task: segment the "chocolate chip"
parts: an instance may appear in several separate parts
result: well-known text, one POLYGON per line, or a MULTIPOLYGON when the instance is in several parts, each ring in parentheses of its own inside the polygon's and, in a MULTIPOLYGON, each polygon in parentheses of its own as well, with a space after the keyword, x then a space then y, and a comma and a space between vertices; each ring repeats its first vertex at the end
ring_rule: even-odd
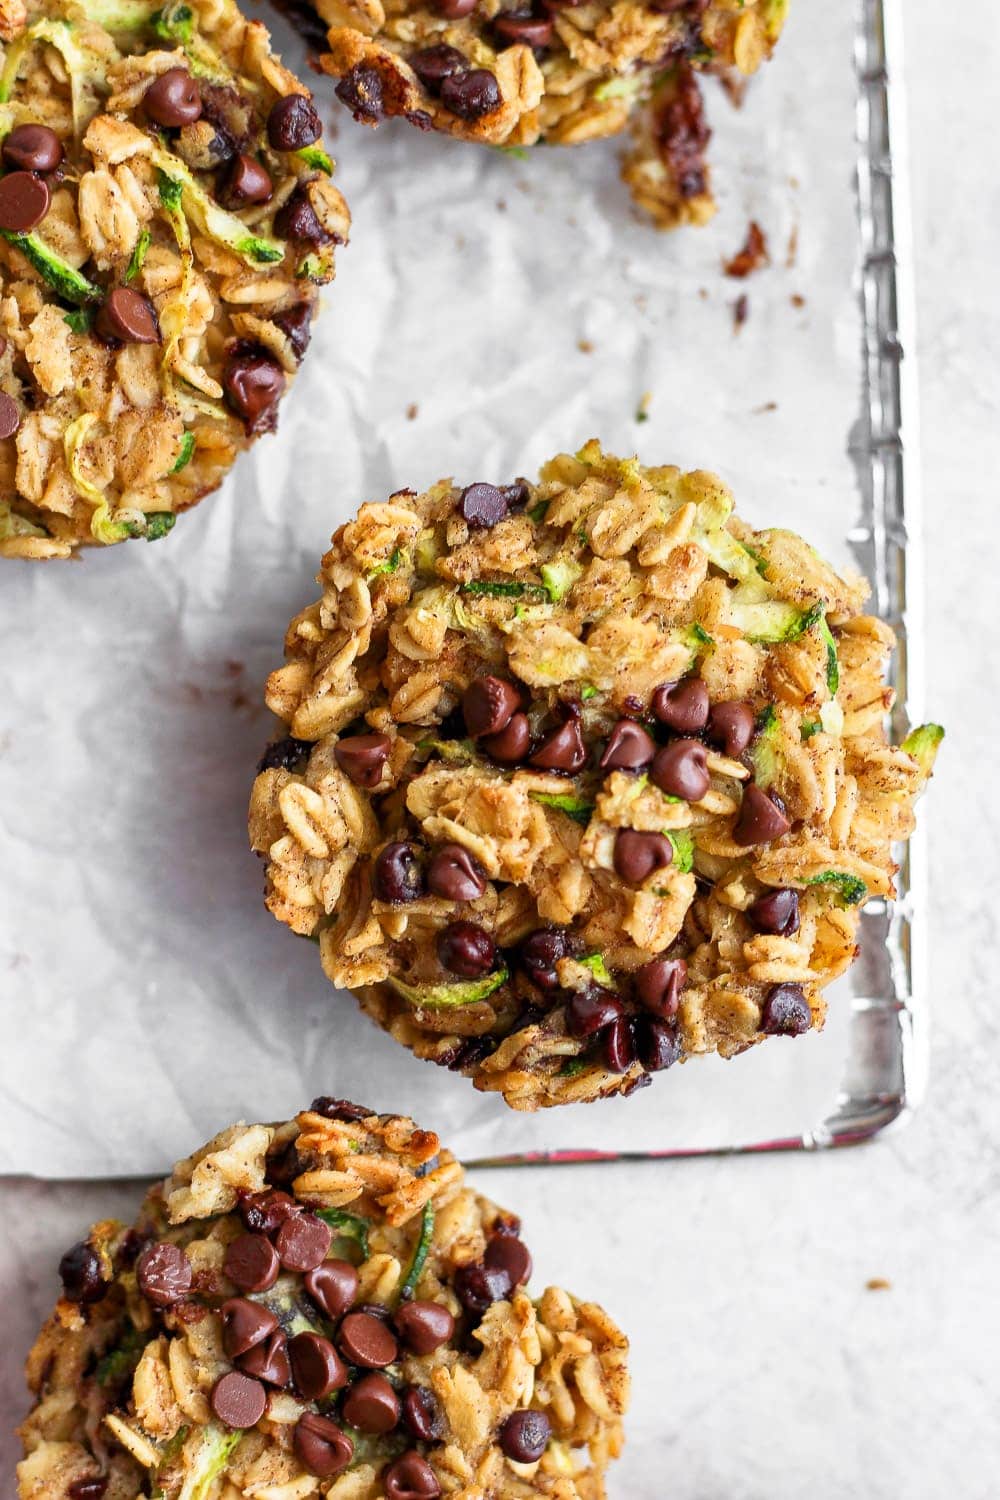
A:
POLYGON ((761 1018, 761 1030, 770 1035, 800 1035, 809 1030, 812 1024, 811 1010, 802 985, 785 982, 771 987, 765 997, 761 1018))
POLYGON ((402 1423, 413 1438, 427 1443, 440 1439, 444 1432, 444 1420, 439 1404, 432 1391, 422 1386, 411 1386, 403 1392, 401 1407, 402 1423))
POLYGON ((242 1297, 235 1297, 224 1302, 221 1308, 223 1348, 230 1359, 235 1359, 268 1338, 279 1327, 276 1315, 263 1305, 242 1297))
POLYGON ((273 185, 270 175, 254 156, 244 152, 237 155, 226 173, 220 186, 219 199, 229 209, 239 209, 249 204, 262 204, 268 202, 273 194, 273 185))
POLYGON ((646 1009, 665 1019, 674 1018, 679 1007, 679 997, 687 977, 687 964, 682 958, 652 960, 638 969, 633 976, 633 980, 636 997, 646 1009))
POLYGON ((624 1072, 636 1061, 635 1027, 633 1019, 628 1016, 620 1016, 608 1027, 603 1039, 605 1062, 609 1070, 619 1074, 624 1072))
POLYGON ((376 898, 387 903, 400 904, 413 901, 424 895, 424 880, 421 865, 414 847, 406 842, 394 842, 385 846, 376 859, 372 873, 372 887, 376 898))
POLYGON ((68 1500, 102 1500, 109 1482, 109 1476, 105 1475, 79 1477, 70 1483, 66 1492, 68 1500))
MULTIPOLYGON (((470 485, 462 491, 459 504, 460 513, 472 529, 490 529, 507 517, 509 508, 507 499, 501 488, 483 482, 470 485)), ((442 79, 442 100, 446 87, 457 87, 466 79, 477 75, 467 74, 463 76, 447 75, 442 79)), ((484 75, 493 78, 490 74, 484 75)))
POLYGON ((183 1250, 178 1246, 168 1242, 162 1243, 153 1242, 143 1250, 136 1262, 136 1277, 139 1290, 147 1301, 158 1307, 169 1307, 184 1299, 190 1291, 193 1277, 191 1264, 183 1250))
POLYGON ((433 94, 437 92, 443 79, 455 73, 466 70, 468 64, 464 55, 455 47, 445 44, 439 44, 421 50, 413 54, 408 61, 423 85, 433 94))
POLYGON ((499 108, 502 102, 500 90, 494 75, 486 69, 474 69, 466 73, 446 78, 441 85, 440 98, 445 107, 461 119, 473 121, 493 112, 499 108))
POLYGON ((531 733, 530 722, 526 714, 519 712, 514 714, 507 726, 498 733, 483 736, 480 742, 483 749, 491 758, 502 764, 515 764, 523 760, 530 749, 531 741, 531 733))
POLYGON ((454 1290, 463 1306, 473 1313, 482 1314, 495 1302, 506 1299, 512 1290, 512 1282, 506 1269, 501 1266, 487 1267, 484 1262, 475 1262, 461 1267, 454 1273, 454 1290))
POLYGON ((360 63, 350 69, 335 87, 334 93, 350 111, 357 122, 374 124, 382 117, 384 105, 382 79, 377 69, 373 65, 360 63))
POLYGON ((71 1247, 61 1258, 58 1269, 63 1287, 63 1295, 66 1300, 79 1304, 91 1304, 102 1300, 107 1294, 109 1283, 103 1279, 101 1258, 88 1242, 82 1241, 71 1247))
POLYGON ((411 1301, 400 1306, 394 1317, 395 1328, 404 1344, 417 1355, 427 1355, 450 1341, 454 1332, 454 1318, 449 1309, 443 1305, 432 1301, 411 1301))
POLYGON ((654 691, 651 701, 651 709, 657 720, 678 733, 690 735, 700 732, 708 721, 710 704, 708 690, 704 682, 698 678, 687 678, 682 680, 663 684, 654 691))
POLYGON ((96 334, 103 340, 110 343, 131 343, 148 344, 159 343, 161 338, 156 314, 151 302, 139 292, 127 287, 117 287, 111 291, 96 317, 94 326, 96 334))
POLYGON ((319 139, 322 130, 320 118, 310 100, 304 94, 294 93, 277 100, 269 112, 267 123, 268 144, 276 151, 296 151, 312 145, 319 139))
POLYGON ((439 14, 447 19, 460 19, 470 14, 475 10, 478 0, 434 0, 434 8, 439 14))
POLYGON ((565 1017, 568 1031, 575 1039, 585 1039, 597 1034, 623 1015, 622 1002, 611 992, 597 985, 592 985, 585 990, 574 992, 566 1004, 565 1017))
POLYGON ((710 786, 710 777, 706 764, 707 751, 704 745, 694 739, 678 739, 660 749, 654 758, 650 774, 655 785, 668 794, 689 802, 698 802, 704 797, 710 786))
POLYGON ((274 1189, 255 1193, 244 1194, 239 1201, 239 1212, 245 1226, 250 1232, 273 1235, 289 1217, 300 1212, 300 1205, 288 1194, 274 1189))
POLYGON ((317 1413, 305 1412, 299 1419, 293 1431, 293 1447, 298 1460, 309 1473, 321 1478, 330 1478, 348 1467, 353 1457, 354 1446, 352 1441, 334 1421, 317 1413))
POLYGON ((385 1322, 370 1313, 358 1311, 348 1314, 342 1321, 338 1334, 338 1341, 341 1352, 350 1363, 368 1368, 383 1368, 394 1362, 399 1351, 395 1335, 385 1322))
POLYGON ((21 419, 20 410, 15 400, 5 392, 0 392, 0 440, 8 439, 16 434, 19 428, 21 419))
POLYGON ((262 1292, 273 1286, 279 1275, 280 1263, 278 1255, 270 1240, 261 1234, 248 1233, 239 1236, 228 1245, 223 1267, 225 1275, 244 1292, 262 1292))
POLYGON ((196 121, 202 116, 203 108, 198 86, 186 68, 177 67, 168 70, 157 77, 144 94, 143 103, 147 114, 157 123, 167 128, 176 128, 196 121))
POLYGON ((234 1369, 220 1377, 213 1388, 210 1397, 211 1408, 218 1420, 231 1429, 246 1429, 254 1427, 263 1416, 267 1406, 267 1395, 261 1382, 234 1369))
POLYGON ((301 1332, 289 1340, 288 1351, 294 1385, 297 1393, 304 1401, 317 1401, 348 1384, 348 1370, 330 1340, 314 1332, 301 1332))
POLYGON ((495 944, 490 935, 480 925, 466 921, 457 921, 449 924, 438 933, 436 943, 437 955, 442 966, 450 972, 468 979, 474 979, 490 972, 494 965, 496 954, 495 944))
POLYGON ((493 30, 501 43, 523 45, 540 50, 546 48, 551 42, 553 31, 553 22, 549 18, 533 16, 529 14, 521 15, 511 12, 502 12, 494 19, 493 30))
POLYGON ((244 422, 249 435, 273 429, 276 424, 276 409, 286 385, 284 370, 272 359, 262 353, 244 352, 233 356, 226 365, 223 376, 224 390, 231 406, 244 422))
POLYGON ((797 933, 800 925, 799 902, 798 892, 791 888, 780 888, 765 893, 748 908, 746 914, 753 927, 760 933, 790 937, 797 933))
POLYGON ((516 1235, 497 1233, 488 1242, 484 1256, 484 1263, 489 1270, 501 1269, 506 1272, 513 1287, 526 1284, 530 1278, 532 1270, 532 1258, 526 1245, 516 1235))
POLYGON ((386 1500, 436 1500, 441 1494, 441 1486, 429 1463, 417 1453, 411 1451, 403 1455, 383 1471, 382 1480, 386 1500))
POLYGON ((505 1455, 514 1462, 527 1464, 538 1461, 542 1456, 551 1438, 551 1426, 549 1418, 544 1412, 532 1409, 522 1409, 513 1412, 502 1425, 499 1436, 500 1445, 505 1455))
POLYGON ((476 858, 460 844, 450 843, 441 846, 433 855, 427 868, 427 886, 432 893, 445 899, 456 902, 474 901, 483 895, 487 886, 486 872, 476 858))
POLYGON ((673 858, 673 848, 667 836, 657 833, 622 829, 617 832, 613 853, 614 869, 621 879, 632 885, 640 885, 654 872, 670 865, 673 858))
POLYGON ((579 719, 575 715, 570 717, 558 728, 546 734, 535 751, 529 757, 529 764, 538 768, 562 772, 568 774, 577 774, 585 765, 589 754, 584 743, 579 719))
POLYGON ((0 178, 0 229, 17 234, 27 234, 43 220, 50 206, 50 190, 45 180, 31 172, 15 171, 0 178))
POLYGON ((352 735, 338 741, 334 749, 335 758, 339 767, 355 785, 370 790, 376 788, 382 779, 382 773, 391 749, 391 741, 387 735, 380 733, 352 735))
POLYGON ((599 763, 600 769, 607 772, 616 769, 637 770, 650 764, 656 752, 656 745, 652 738, 642 726, 629 719, 621 719, 614 725, 599 763))
POLYGON ((353 1385, 344 1398, 341 1409, 344 1420, 352 1427, 366 1434, 382 1434, 391 1431, 399 1422, 401 1411, 401 1403, 392 1386, 384 1375, 373 1373, 363 1377, 353 1385))
POLYGON ((559 977, 555 966, 558 961, 568 956, 571 950, 571 939, 567 929, 547 928, 535 931, 522 940, 518 950, 519 963, 533 983, 543 990, 552 990, 559 987, 559 977))
POLYGON ((359 1123, 375 1115, 376 1111, 347 1100, 337 1099, 330 1096, 320 1096, 312 1101, 310 1108, 311 1112, 318 1113, 329 1119, 350 1123, 359 1123))
POLYGON ((63 159, 64 153, 61 141, 54 131, 45 125, 34 123, 26 123, 14 127, 4 138, 2 146, 2 159, 8 169, 39 173, 47 173, 56 169, 63 159))
POLYGON ((493 735, 506 728, 521 704, 521 693, 513 683, 492 675, 474 678, 465 691, 462 698, 462 712, 467 732, 474 739, 487 735, 493 735))
POLYGON ((273 317, 272 321, 285 332, 296 355, 300 360, 308 348, 311 337, 311 326, 315 308, 313 303, 303 300, 273 317))
POLYGON ((303 1282, 305 1290, 331 1321, 337 1322, 352 1305, 357 1295, 359 1281, 357 1269, 345 1260, 333 1259, 325 1261, 305 1274, 303 1282))
POLYGON ((789 831, 791 824, 784 812, 774 799, 752 782, 744 788, 742 803, 732 833, 733 841, 742 847, 771 843, 789 831))
POLYGON ((242 1372, 279 1389, 286 1389, 291 1384, 291 1369, 287 1346, 287 1336, 281 1329, 277 1329, 237 1359, 237 1363, 242 1372))
POLYGON ((332 1230, 328 1224, 311 1212, 303 1212, 285 1220, 279 1230, 275 1242, 275 1246, 282 1265, 285 1269, 300 1273, 312 1270, 323 1262, 329 1250, 332 1238, 332 1230))
POLYGON ((297 768, 307 759, 314 747, 312 742, 290 737, 286 737, 269 745, 257 765, 257 773, 270 769, 282 769, 293 770, 297 768))
POLYGON ((728 758, 738 758, 747 749, 753 736, 755 725, 755 714, 752 706, 747 702, 731 701, 714 705, 710 711, 707 727, 707 735, 710 741, 721 749, 728 758))
POLYGON ((637 1028, 637 1040, 640 1060, 649 1073, 661 1071, 673 1065, 681 1056, 681 1043, 676 1026, 663 1021, 640 1018, 637 1028))
POLYGON ((311 202, 307 189, 303 187, 297 190, 281 208, 275 218, 274 225, 275 231, 284 238, 302 241, 315 245, 330 244, 335 238, 320 221, 311 202))

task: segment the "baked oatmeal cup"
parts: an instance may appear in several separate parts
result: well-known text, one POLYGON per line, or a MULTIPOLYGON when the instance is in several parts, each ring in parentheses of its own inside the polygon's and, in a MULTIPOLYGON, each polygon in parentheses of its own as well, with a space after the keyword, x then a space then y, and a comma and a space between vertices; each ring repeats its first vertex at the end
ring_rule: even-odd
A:
POLYGON ((533 1265, 517 1219, 470 1189, 459 1162, 410 1120, 324 1097, 287 1125, 233 1125, 184 1162, 147 1195, 134 1226, 100 1222, 60 1262, 63 1294, 28 1358, 27 1375, 36 1404, 19 1431, 26 1456, 17 1468, 18 1500, 126 1500, 151 1493, 169 1500, 206 1500, 206 1496, 347 1500, 498 1500, 542 1495, 557 1500, 602 1500, 604 1469, 622 1448, 622 1417, 628 1402, 627 1340, 601 1307, 551 1287, 535 1299, 525 1290, 533 1265))
POLYGON ((268 908, 295 932, 318 939, 324 972, 399 1042, 525 1110, 629 1092, 681 1058, 714 1052, 730 1057, 769 1037, 794 1037, 824 1024, 824 988, 853 962, 859 913, 866 900, 893 896, 894 846, 913 830, 913 803, 930 775, 941 730, 928 725, 896 747, 887 741, 889 626, 862 611, 867 584, 838 576, 803 539, 785 530, 754 530, 734 516, 732 495, 715 475, 618 460, 594 442, 545 464, 538 484, 438 483, 422 495, 403 490, 337 530, 319 576, 322 595, 290 624, 284 665, 270 676, 265 697, 288 731, 265 754, 251 795, 250 842, 266 861, 268 908))
POLYGON ((218 487, 239 453, 276 424, 278 407, 307 347, 318 287, 334 276, 334 247, 347 239, 350 215, 336 187, 310 94, 270 51, 267 30, 244 19, 232 0, 86 0, 4 0, 0 7, 0 157, 0 557, 63 558, 84 545, 163 537, 181 512, 218 487))
MULTIPOLYGON (((577 144, 629 131, 633 140, 621 170, 636 202, 662 228, 707 221, 715 209, 706 154, 710 137, 698 77, 714 73, 735 89, 771 55, 783 28, 789 0, 535 0, 311 0, 318 16, 329 29, 321 65, 340 79, 336 92, 358 121, 373 126, 387 116, 402 116, 423 130, 434 129, 461 139, 504 148, 577 144)), ((299 1, 289 8, 301 26, 307 8, 299 1)))

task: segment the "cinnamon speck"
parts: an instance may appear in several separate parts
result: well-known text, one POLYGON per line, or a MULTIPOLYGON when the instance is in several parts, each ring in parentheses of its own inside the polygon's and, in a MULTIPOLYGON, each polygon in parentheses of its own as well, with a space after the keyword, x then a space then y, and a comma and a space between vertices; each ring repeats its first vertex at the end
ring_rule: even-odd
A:
POLYGON ((892 1289, 892 1284, 889 1279, 882 1277, 871 1277, 866 1282, 866 1289, 870 1291, 887 1291, 892 1289))
POLYGON ((741 279, 770 264, 770 259, 766 235, 757 221, 751 220, 748 226, 744 244, 737 253, 724 263, 723 270, 728 277, 741 279))
POLYGON ((752 414, 762 414, 772 412, 778 409, 778 403, 774 401, 769 401, 752 409, 752 414))
POLYGON ((748 295, 742 294, 733 305, 733 323, 734 333, 738 333, 749 318, 750 306, 748 295))
POLYGON ((786 247, 785 265, 787 269, 793 269, 797 262, 799 236, 798 225, 792 227, 786 247))
POLYGON ((594 349, 594 344, 588 339, 582 338, 577 340, 577 347, 580 352, 586 354, 592 353, 594 349))
POLYGON ((416 419, 419 413, 419 408, 417 403, 410 403, 406 409, 406 416, 408 420, 412 421, 416 419))
POLYGON ((803 308, 806 304, 806 298, 800 294, 796 293, 791 295, 789 300, 792 306, 798 309, 803 308))

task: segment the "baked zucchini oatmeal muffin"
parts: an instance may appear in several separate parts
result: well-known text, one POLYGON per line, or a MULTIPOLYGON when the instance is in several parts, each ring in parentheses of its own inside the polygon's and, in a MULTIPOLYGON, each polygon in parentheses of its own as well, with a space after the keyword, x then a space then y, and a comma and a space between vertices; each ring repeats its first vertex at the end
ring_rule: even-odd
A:
POLYGON ((627 1340, 601 1307, 550 1287, 535 1299, 525 1290, 533 1265, 517 1219, 470 1189, 457 1160, 410 1120, 323 1097, 288 1125, 233 1125, 184 1162, 146 1197, 134 1226, 102 1221, 61 1259, 63 1294, 28 1358, 27 1375, 36 1404, 19 1431, 26 1455, 17 1472, 19 1500, 126 1500, 152 1494, 167 1500, 302 1500, 321 1495, 333 1500, 493 1500, 540 1495, 559 1500, 601 1500, 605 1467, 620 1451, 628 1395, 627 1340))
POLYGON ((893 896, 893 846, 913 830, 913 804, 930 774, 941 730, 926 726, 895 748, 885 737, 891 629, 862 611, 867 584, 838 576, 805 541, 785 530, 754 530, 734 516, 732 495, 715 475, 619 460, 592 443, 546 463, 538 483, 438 485, 366 506, 335 534, 319 578, 322 595, 290 624, 284 665, 270 676, 265 697, 288 731, 264 756, 251 796, 250 841, 267 862, 267 906, 295 932, 318 939, 325 974, 399 1042, 525 1110, 629 1092, 681 1057, 717 1052, 729 1057, 770 1036, 796 1036, 824 1023, 823 988, 850 966, 863 902, 893 896))
POLYGON ((632 142, 622 173, 635 199, 661 228, 706 221, 715 212, 705 151, 710 138, 698 78, 704 72, 737 79, 751 75, 772 52, 785 22, 787 0, 500 0, 312 0, 329 31, 322 67, 340 78, 337 93, 359 121, 373 126, 386 116, 403 116, 419 127, 494 146, 573 145, 631 130, 632 142))
POLYGON ((219 485, 241 450, 276 425, 278 406, 307 346, 319 286, 334 277, 334 246, 346 240, 350 223, 309 93, 270 52, 266 28, 245 20, 232 0, 28 0, 0 0, 0 157, 0 557, 65 558, 78 546, 164 536, 179 514, 219 485))

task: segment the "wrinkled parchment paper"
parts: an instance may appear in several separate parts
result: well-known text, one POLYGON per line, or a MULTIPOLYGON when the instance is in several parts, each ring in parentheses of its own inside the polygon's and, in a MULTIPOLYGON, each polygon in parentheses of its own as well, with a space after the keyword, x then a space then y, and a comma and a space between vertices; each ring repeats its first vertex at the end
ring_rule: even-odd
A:
MULTIPOLYGON (((0 564, 0 629, 4 692, 0 708, 0 1008, 0 1171, 64 1177, 156 1173, 234 1118, 284 1118, 322 1091, 413 1114, 467 1158, 565 1148, 633 1151, 719 1147, 801 1134, 831 1112, 846 1059, 848 989, 836 991, 825 1034, 772 1042, 736 1062, 702 1061, 675 1068, 631 1099, 520 1117, 450 1073, 412 1059, 325 981, 315 947, 279 927, 262 906, 262 869, 248 850, 244 815, 255 763, 274 729, 261 695, 290 617, 315 595, 314 574, 330 533, 362 501, 447 476, 505 482, 595 435, 616 452, 719 471, 751 521, 799 528, 840 565, 859 503, 846 443, 860 400, 860 327, 855 290, 853 8, 796 5, 776 57, 736 112, 718 88, 710 89, 719 213, 708 229, 662 236, 634 217, 617 173, 617 143, 515 156, 424 137, 403 124, 363 131, 338 110, 328 80, 315 80, 356 226, 277 438, 263 441, 224 486, 159 544, 131 543, 66 564, 0 564), (720 264, 740 247, 751 217, 766 229, 773 265, 744 283, 724 278, 720 264), (747 295, 746 324, 734 332, 733 303, 747 295)), ((293 67, 303 66, 303 50, 280 20, 272 28, 293 67)))

